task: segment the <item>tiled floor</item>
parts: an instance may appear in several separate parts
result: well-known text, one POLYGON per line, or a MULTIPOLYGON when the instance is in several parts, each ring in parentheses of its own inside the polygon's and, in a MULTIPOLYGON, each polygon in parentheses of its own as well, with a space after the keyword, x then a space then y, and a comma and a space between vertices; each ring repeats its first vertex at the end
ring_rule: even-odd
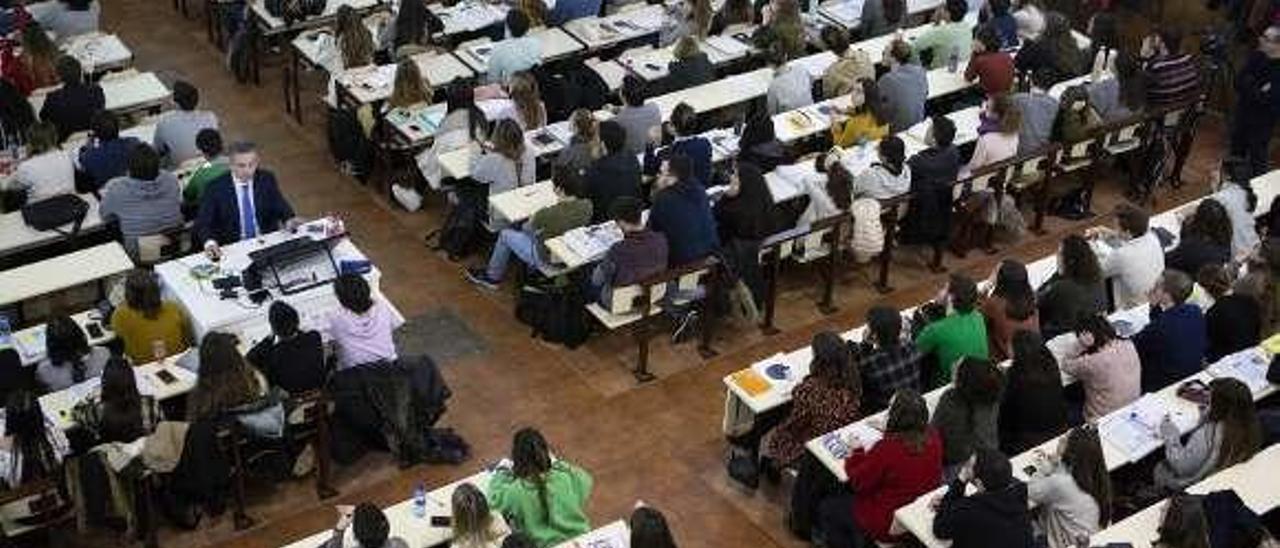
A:
MULTIPOLYGON (((339 174, 328 157, 321 111, 316 100, 322 85, 317 74, 306 74, 306 124, 300 127, 284 114, 278 63, 265 66, 262 87, 236 84, 224 67, 222 55, 206 42, 202 20, 185 21, 160 1, 114 0, 105 3, 104 28, 121 34, 135 50, 138 68, 157 71, 167 80, 186 78, 202 88, 205 106, 219 112, 226 138, 248 138, 262 145, 266 167, 275 170, 292 204, 305 216, 340 211, 357 241, 384 271, 383 289, 408 317, 429 316, 451 331, 459 319, 474 348, 440 350, 457 355, 443 367, 455 395, 444 423, 457 429, 473 444, 474 458, 462 466, 422 466, 400 471, 386 458, 373 457, 336 472, 340 498, 320 504, 306 482, 251 486, 251 512, 260 525, 242 534, 233 532, 229 519, 208 520, 192 533, 163 528, 161 540, 165 546, 276 546, 330 526, 333 517, 330 504, 368 501, 385 504, 404 499, 419 480, 434 486, 469 474, 506 453, 511 433, 525 425, 541 427, 559 455, 580 463, 595 475, 596 489, 588 509, 599 524, 625 516, 638 498, 665 510, 683 546, 800 546, 786 534, 776 493, 745 493, 729 482, 723 472, 724 444, 719 434, 723 400, 722 376, 760 357, 804 344, 814 332, 827 326, 843 330, 855 324, 870 305, 881 302, 912 306, 935 292, 943 278, 921 269, 922 260, 903 254, 893 275, 897 290, 884 298, 869 287, 870 269, 851 270, 836 294, 840 312, 824 318, 813 307, 814 273, 794 268, 785 276, 777 323, 784 333, 768 338, 746 326, 726 327, 715 341, 720 357, 703 363, 690 344, 676 347, 655 338, 651 362, 660 380, 638 388, 627 371, 635 357, 629 337, 619 334, 600 336, 574 351, 539 344, 514 320, 512 292, 484 293, 464 282, 458 267, 422 246, 421 236, 440 221, 435 213, 410 214, 390 208, 384 197, 339 174)), ((1028 240, 993 257, 974 252, 964 263, 948 257, 948 265, 984 277, 999 257, 1037 258, 1053 251, 1055 238, 1076 226, 1051 220, 1052 236, 1028 240)), ((1203 181, 1204 169, 1221 149, 1215 122, 1201 133, 1186 180, 1203 181)), ((59 543, 89 546, 103 545, 109 533, 59 538, 59 543)), ((1115 188, 1100 189, 1095 209, 1104 213, 1117 201, 1115 188)), ((1164 200, 1162 208, 1204 189, 1192 183, 1178 199, 1164 200)))

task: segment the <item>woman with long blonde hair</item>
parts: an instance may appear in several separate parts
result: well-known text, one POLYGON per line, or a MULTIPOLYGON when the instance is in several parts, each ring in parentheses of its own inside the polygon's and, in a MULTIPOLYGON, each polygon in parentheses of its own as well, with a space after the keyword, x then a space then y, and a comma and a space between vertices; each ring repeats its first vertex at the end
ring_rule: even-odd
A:
POLYGON ((433 95, 430 83, 423 76, 416 62, 411 59, 403 59, 397 65, 392 93, 387 103, 388 108, 404 108, 424 103, 430 103, 433 95))
POLYGON ((546 123, 547 113, 541 98, 540 91, 537 81, 530 72, 519 72, 512 76, 508 86, 508 94, 513 104, 515 115, 515 119, 522 129, 526 131, 543 127, 546 123))
POLYGON ((361 18, 355 10, 349 6, 345 5, 338 9, 336 21, 335 39, 340 53, 343 68, 353 68, 372 64, 375 48, 372 35, 365 26, 361 18))
POLYGON ((599 136, 598 124, 591 111, 584 109, 578 109, 573 112, 570 118, 570 125, 573 131, 573 135, 568 146, 561 151, 557 157, 555 164, 556 170, 563 170, 581 175, 592 162, 602 156, 604 152, 602 143, 599 136))
POLYGON ((453 538, 449 545, 453 548, 497 548, 502 544, 502 540, 511 532, 502 516, 491 511, 490 507, 483 493, 471 483, 464 483, 455 490, 451 498, 453 538))

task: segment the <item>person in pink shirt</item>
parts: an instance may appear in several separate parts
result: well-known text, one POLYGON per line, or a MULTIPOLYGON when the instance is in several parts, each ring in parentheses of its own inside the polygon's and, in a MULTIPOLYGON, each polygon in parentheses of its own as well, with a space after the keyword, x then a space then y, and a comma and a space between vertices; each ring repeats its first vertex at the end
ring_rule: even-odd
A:
POLYGON ((1081 382, 1085 393, 1084 419, 1095 420, 1138 399, 1141 395, 1141 362, 1134 344, 1127 339, 1118 337, 1114 329, 1107 319, 1099 314, 1083 319, 1074 331, 1079 343, 1077 348, 1067 354, 1061 362, 1061 369, 1081 382))
POLYGON ((334 290, 341 307, 328 315, 327 334, 336 347, 337 365, 338 370, 379 362, 392 362, 398 359, 392 332, 404 322, 382 298, 373 296, 369 285, 361 276, 354 274, 343 274, 334 280, 334 290))

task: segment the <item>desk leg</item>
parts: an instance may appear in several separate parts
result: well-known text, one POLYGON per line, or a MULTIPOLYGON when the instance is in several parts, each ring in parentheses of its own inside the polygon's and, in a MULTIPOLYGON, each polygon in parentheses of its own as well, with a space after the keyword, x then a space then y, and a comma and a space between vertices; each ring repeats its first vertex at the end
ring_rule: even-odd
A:
POLYGON ((250 37, 251 43, 251 63, 250 70, 252 79, 255 85, 260 85, 260 70, 264 53, 264 37, 258 26, 255 18, 250 24, 251 26, 249 30, 252 33, 250 37))
POLYGON ((769 253, 768 262, 765 266, 765 297, 763 319, 760 328, 762 334, 769 336, 776 335, 779 331, 774 325, 774 321, 777 296, 777 280, 779 268, 781 250, 777 246, 769 253))
POLYGON ((881 221, 885 226, 883 247, 880 257, 879 273, 878 280, 875 285, 876 289, 882 294, 886 294, 893 291, 893 287, 889 284, 889 272, 891 264, 894 245, 896 239, 897 217, 897 208, 895 207, 885 218, 887 222, 881 221))

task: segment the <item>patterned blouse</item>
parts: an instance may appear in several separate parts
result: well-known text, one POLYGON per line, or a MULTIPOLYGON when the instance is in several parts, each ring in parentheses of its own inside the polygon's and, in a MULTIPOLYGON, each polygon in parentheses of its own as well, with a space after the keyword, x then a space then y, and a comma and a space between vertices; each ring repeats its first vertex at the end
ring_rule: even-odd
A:
POLYGON ((804 443, 817 436, 832 431, 855 421, 859 416, 859 395, 835 381, 810 375, 797 386, 793 393, 793 405, 790 415, 776 428, 765 442, 764 455, 774 459, 779 466, 790 466, 804 454, 804 443))

